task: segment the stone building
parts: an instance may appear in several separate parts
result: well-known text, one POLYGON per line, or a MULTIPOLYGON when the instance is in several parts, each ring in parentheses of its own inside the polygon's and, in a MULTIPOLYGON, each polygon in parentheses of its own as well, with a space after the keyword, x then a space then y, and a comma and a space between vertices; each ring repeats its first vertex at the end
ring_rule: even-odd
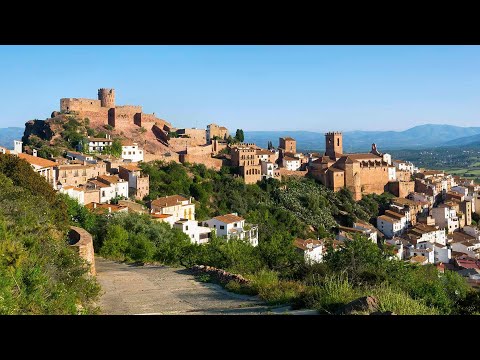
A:
POLYGON ((279 138, 279 149, 282 149, 284 152, 285 153, 295 154, 296 152, 296 140, 290 137, 283 137, 279 138))
POLYGON ((215 125, 217 124, 212 123, 212 124, 207 125, 206 132, 206 140, 209 144, 214 138, 214 137, 218 137, 220 140, 224 140, 228 138, 229 134, 228 130, 226 127, 215 125))
POLYGON ((242 144, 231 148, 231 161, 233 166, 239 167, 239 174, 243 177, 246 184, 253 184, 262 179, 262 172, 261 165, 257 156, 257 148, 249 144, 242 144))
POLYGON ((313 177, 334 191, 338 191, 345 187, 351 191, 355 200, 360 200, 364 194, 383 194, 389 181, 389 165, 384 159, 382 154, 377 151, 375 144, 372 145, 372 151, 368 153, 343 154, 343 140, 342 133, 338 132, 330 132, 325 134, 326 140, 326 150, 324 155, 316 160, 311 162, 309 170, 313 177))
POLYGON ((149 194, 149 175, 143 175, 140 169, 137 164, 127 164, 119 166, 119 177, 124 180, 128 181, 129 187, 129 196, 135 196, 135 199, 141 200, 149 194))
POLYGON ((98 176, 106 175, 107 171, 106 163, 100 161, 95 164, 73 164, 59 165, 55 167, 55 182, 56 186, 76 186, 86 184, 88 180, 94 178, 98 176))

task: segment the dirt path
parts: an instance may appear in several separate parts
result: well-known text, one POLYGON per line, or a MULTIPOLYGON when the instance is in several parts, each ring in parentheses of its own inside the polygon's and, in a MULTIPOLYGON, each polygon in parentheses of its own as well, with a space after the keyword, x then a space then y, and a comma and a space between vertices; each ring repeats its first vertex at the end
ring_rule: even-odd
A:
POLYGON ((188 270, 162 266, 136 266, 123 264, 96 257, 97 278, 102 288, 103 293, 99 304, 104 314, 261 314, 269 313, 269 308, 263 304, 257 297, 236 294, 228 292, 218 285, 198 282, 188 270))

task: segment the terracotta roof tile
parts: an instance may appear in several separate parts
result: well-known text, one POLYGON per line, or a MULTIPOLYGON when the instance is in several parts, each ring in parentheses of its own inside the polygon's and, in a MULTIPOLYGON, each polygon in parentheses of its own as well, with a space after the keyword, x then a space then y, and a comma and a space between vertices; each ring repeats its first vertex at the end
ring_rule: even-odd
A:
POLYGON ((52 167, 57 165, 58 164, 54 162, 43 158, 23 153, 19 153, 18 156, 19 158, 23 159, 32 165, 34 165, 42 167, 52 167))
POLYGON ((228 224, 236 222, 239 222, 244 220, 243 218, 233 214, 225 214, 227 215, 222 215, 214 217, 214 219, 228 224))
POLYGON ((179 195, 170 195, 172 196, 167 196, 159 198, 156 199, 151 202, 151 205, 157 207, 161 208, 175 206, 184 201, 188 201, 189 199, 179 195))

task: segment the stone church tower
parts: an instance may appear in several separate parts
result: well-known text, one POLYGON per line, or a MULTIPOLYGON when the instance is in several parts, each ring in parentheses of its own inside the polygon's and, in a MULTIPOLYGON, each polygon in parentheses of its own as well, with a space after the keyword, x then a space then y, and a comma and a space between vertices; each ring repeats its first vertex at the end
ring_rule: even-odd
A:
POLYGON ((325 137, 326 149, 325 155, 333 159, 337 159, 337 155, 341 155, 343 152, 343 142, 342 133, 340 132, 327 132, 329 133, 325 133, 325 137))

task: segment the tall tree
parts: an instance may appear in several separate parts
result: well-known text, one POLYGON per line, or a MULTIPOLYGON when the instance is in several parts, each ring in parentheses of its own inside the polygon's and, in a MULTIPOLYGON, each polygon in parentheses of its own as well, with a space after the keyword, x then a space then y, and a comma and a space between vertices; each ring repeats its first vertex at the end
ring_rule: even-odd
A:
POLYGON ((244 140, 244 133, 242 129, 238 129, 237 128, 235 137, 239 142, 243 142, 244 140))

